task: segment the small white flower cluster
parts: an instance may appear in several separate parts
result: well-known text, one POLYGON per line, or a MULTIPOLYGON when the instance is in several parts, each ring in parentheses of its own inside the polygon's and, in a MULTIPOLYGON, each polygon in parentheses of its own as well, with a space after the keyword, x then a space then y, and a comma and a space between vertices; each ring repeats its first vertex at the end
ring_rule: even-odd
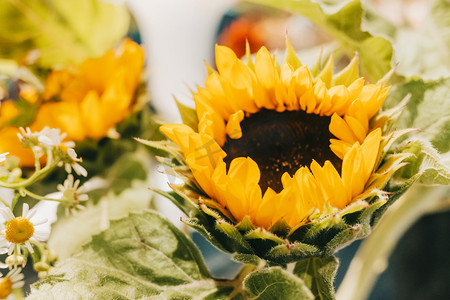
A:
POLYGON ((88 172, 78 163, 83 160, 77 157, 77 155, 74 149, 75 145, 74 141, 69 141, 63 142, 67 135, 66 133, 61 133, 60 129, 55 129, 47 127, 37 132, 33 132, 28 128, 20 128, 21 133, 17 134, 23 146, 32 149, 37 159, 38 159, 47 153, 47 159, 49 158, 59 159, 58 166, 62 166, 64 165, 66 172, 71 173, 73 168, 76 174, 86 177, 88 172))
POLYGON ((4 299, 11 295, 13 289, 24 286, 22 270, 26 265, 29 254, 36 252, 36 257, 40 257, 40 261, 33 260, 33 266, 40 277, 46 276, 56 258, 44 243, 49 235, 49 230, 42 230, 38 227, 47 222, 47 219, 39 220, 33 220, 36 213, 37 206, 30 210, 28 204, 23 204, 21 216, 15 216, 14 211, 18 198, 28 196, 37 200, 48 200, 61 202, 65 207, 67 213, 74 213, 78 209, 83 209, 81 202, 88 200, 85 187, 80 185, 80 180, 76 180, 72 174, 72 169, 77 175, 87 176, 87 171, 78 163, 82 161, 74 150, 75 145, 74 141, 64 141, 67 135, 59 130, 46 127, 40 131, 34 133, 28 128, 20 128, 19 138, 23 146, 31 149, 35 157, 35 172, 27 178, 22 178, 22 170, 18 160, 13 158, 14 154, 9 157, 9 153, 0 154, 0 187, 7 188, 15 194, 11 199, 0 197, 0 254, 7 254, 5 261, 0 263, 0 268, 9 268, 10 272, 5 277, 0 279, 0 299, 4 299), (56 166, 64 167, 68 175, 64 183, 57 186, 58 196, 52 199, 50 195, 42 196, 35 193, 27 188, 53 171, 56 166))
MULTIPOLYGON (((73 169, 77 175, 87 176, 87 171, 78 163, 82 161, 77 155, 74 149, 75 143, 71 141, 64 141, 66 134, 60 132, 60 129, 51 129, 46 127, 42 130, 34 133, 28 128, 21 128, 18 137, 24 147, 31 148, 35 157, 35 173, 27 178, 22 178, 21 168, 16 160, 8 157, 9 153, 0 154, 0 166, 1 176, 0 186, 11 190, 19 196, 29 196, 38 200, 45 200, 60 201, 65 207, 67 212, 73 212, 77 209, 83 209, 81 203, 89 198, 84 192, 84 187, 80 185, 80 181, 75 179, 71 173, 73 169), (38 195, 28 190, 28 186, 50 173, 56 166, 63 167, 69 175, 63 184, 58 184, 59 198, 55 199, 38 195), (2 163, 8 158, 7 164, 2 163), (41 162, 46 162, 42 168, 41 162), (13 172, 19 169, 19 173, 13 172)), ((0 194, 0 254, 7 254, 5 261, 0 263, 0 268, 7 268, 11 270, 4 278, 0 278, 0 299, 6 298, 11 294, 13 289, 22 287, 24 277, 20 270, 26 265, 28 255, 37 251, 42 260, 33 264, 40 277, 46 275, 53 260, 51 253, 43 243, 48 238, 49 230, 40 230, 39 226, 44 224, 48 220, 33 220, 37 210, 36 207, 30 210, 28 204, 23 204, 21 216, 15 216, 13 211, 18 198, 12 201, 3 199, 0 194)))

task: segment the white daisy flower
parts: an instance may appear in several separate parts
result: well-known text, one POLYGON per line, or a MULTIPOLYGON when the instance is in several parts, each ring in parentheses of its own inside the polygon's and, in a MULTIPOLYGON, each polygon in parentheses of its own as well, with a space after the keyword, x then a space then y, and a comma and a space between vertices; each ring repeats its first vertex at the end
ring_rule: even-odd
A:
POLYGON ((64 204, 66 208, 66 213, 73 212, 77 209, 85 209, 80 203, 88 200, 88 195, 84 193, 86 189, 84 185, 79 188, 80 180, 74 181, 73 175, 69 174, 67 178, 64 182, 64 185, 58 184, 57 189, 62 193, 61 197, 68 200, 64 204))
POLYGON ((82 162, 82 159, 77 157, 77 155, 74 149, 72 148, 67 148, 67 153, 72 161, 69 163, 65 163, 65 169, 67 173, 71 173, 72 169, 74 170, 76 174, 86 177, 87 175, 87 170, 79 164, 78 163, 78 162, 82 162))
POLYGON ((21 217, 15 217, 11 209, 6 207, 0 208, 0 216, 2 216, 4 220, 1 225, 3 227, 0 233, 0 252, 6 253, 7 251, 10 256, 14 251, 19 255, 21 254, 20 247, 22 245, 26 246, 29 251, 33 254, 33 249, 29 240, 36 241, 44 241, 48 238, 49 232, 45 230, 38 230, 36 227, 47 222, 47 218, 33 223, 31 221, 37 210, 34 208, 30 210, 28 204, 24 203, 21 217))
MULTIPOLYGON (((10 296, 13 289, 20 288, 24 286, 24 282, 23 280, 24 276, 21 272, 22 268, 15 268, 10 271, 9 271, 5 277, 1 279, 0 284, 0 299, 6 299, 10 296)), ((0 273, 0 277, 2 276, 0 273)))
POLYGON ((39 133, 38 140, 41 144, 47 147, 57 147, 61 145, 63 139, 68 135, 65 133, 60 134, 60 129, 52 129, 48 127, 44 127, 39 133))

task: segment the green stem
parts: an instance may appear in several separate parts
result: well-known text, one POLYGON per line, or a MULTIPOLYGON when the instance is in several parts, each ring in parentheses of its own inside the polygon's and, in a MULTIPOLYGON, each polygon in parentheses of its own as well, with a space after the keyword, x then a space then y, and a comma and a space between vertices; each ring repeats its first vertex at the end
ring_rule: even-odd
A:
POLYGON ((38 195, 24 188, 20 188, 19 191, 37 200, 41 200, 52 201, 60 202, 62 203, 67 202, 64 198, 60 199, 49 198, 47 197, 38 195))
POLYGON ((52 170, 57 166, 58 161, 54 161, 54 162, 49 163, 42 169, 33 173, 33 175, 26 179, 18 182, 12 183, 8 183, 0 181, 0 187, 10 188, 13 189, 17 189, 25 187, 30 185, 34 183, 42 177, 44 176, 52 170))
POLYGON ((450 197, 449 188, 445 186, 428 186, 428 187, 416 185, 412 187, 409 191, 387 210, 377 226, 372 233, 361 245, 352 261, 341 285, 336 295, 338 300, 363 300, 367 298, 379 275, 386 269, 389 257, 399 239, 413 223, 443 200, 447 202, 450 197))
POLYGON ((14 210, 16 204, 20 196, 20 194, 19 193, 15 193, 11 203, 11 210, 14 210))

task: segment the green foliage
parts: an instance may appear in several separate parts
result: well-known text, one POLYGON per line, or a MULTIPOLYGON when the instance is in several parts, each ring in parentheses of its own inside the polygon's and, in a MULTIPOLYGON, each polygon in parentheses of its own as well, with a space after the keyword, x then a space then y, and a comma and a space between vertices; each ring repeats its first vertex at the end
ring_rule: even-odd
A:
POLYGON ((178 99, 175 99, 178 109, 179 112, 182 119, 183 123, 191 127, 194 131, 198 131, 198 119, 197 114, 195 109, 185 105, 177 100, 178 99))
POLYGON ((432 0, 427 2, 427 14, 420 27, 414 29, 407 25, 397 26, 382 18, 369 9, 366 9, 363 21, 363 27, 375 34, 383 36, 391 42, 394 48, 394 62, 399 65, 395 68, 397 73, 407 77, 420 75, 422 78, 433 79, 441 78, 450 74, 450 4, 447 0, 432 0))
POLYGON ((243 284, 246 292, 250 299, 267 300, 283 299, 284 300, 304 299, 306 300, 315 298, 303 280, 278 267, 269 267, 249 274, 245 279, 243 284))
POLYGON ((293 273, 300 277, 304 281, 306 286, 311 290, 315 297, 315 299, 325 300, 326 299, 335 299, 334 292, 333 282, 338 266, 338 262, 336 258, 332 256, 328 257, 314 257, 300 260, 295 265, 293 273))
POLYGON ((383 37, 376 37, 361 28, 361 24, 363 15, 363 9, 359 0, 353 0, 344 2, 338 1, 311 1, 307 0, 303 1, 285 0, 250 0, 253 2, 271 6, 277 8, 300 14, 306 17, 312 22, 326 31, 343 45, 350 57, 356 50, 360 55, 361 72, 370 81, 375 82, 380 79, 391 69, 392 49, 391 43, 383 37))
POLYGON ((406 152, 415 154, 405 161, 409 164, 400 170, 397 175, 407 179, 417 177, 419 182, 425 184, 433 184, 450 185, 450 167, 443 163, 442 159, 433 147, 427 141, 417 140, 413 140, 405 143, 402 151, 406 152))
POLYGON ((80 252, 83 245, 90 241, 92 235, 97 234, 109 227, 110 220, 126 217, 129 212, 144 210, 149 207, 152 199, 152 195, 148 189, 149 182, 140 180, 129 180, 129 188, 120 193, 116 194, 112 191, 108 192, 104 191, 104 185, 109 183, 101 180, 93 180, 87 183, 94 188, 96 184, 100 187, 88 193, 91 198, 96 197, 96 205, 93 200, 87 204, 85 209, 77 212, 76 215, 66 215, 61 212, 57 222, 53 223, 50 237, 48 241, 50 248, 56 252, 60 259, 65 259, 80 252))
POLYGON ((199 251, 193 243, 169 221, 153 211, 147 211, 142 213, 135 213, 126 218, 112 222, 109 229, 93 237, 91 242, 85 245, 78 255, 62 262, 53 270, 48 278, 33 285, 31 293, 27 299, 64 299, 76 296, 81 298, 112 299, 134 299, 158 295, 158 299, 224 299, 234 288, 230 285, 222 284, 215 281, 211 278, 204 264, 199 251))
POLYGON ((0 2, 0 56, 20 58, 33 48, 39 49, 38 63, 44 67, 50 67, 54 65, 79 62, 88 57, 93 57, 101 55, 108 49, 115 45, 120 39, 124 37, 128 29, 130 21, 130 16, 125 5, 117 5, 97 0, 50 0, 46 1, 36 0, 9 0, 0 2))
POLYGON ((444 153, 450 151, 450 132, 449 128, 450 118, 450 77, 434 80, 425 80, 418 78, 405 79, 401 77, 396 79, 399 83, 394 85, 388 96, 385 107, 390 107, 396 104, 408 94, 410 94, 411 98, 395 125, 401 128, 409 128, 407 127, 417 128, 421 130, 416 136, 429 140, 439 152, 444 153))

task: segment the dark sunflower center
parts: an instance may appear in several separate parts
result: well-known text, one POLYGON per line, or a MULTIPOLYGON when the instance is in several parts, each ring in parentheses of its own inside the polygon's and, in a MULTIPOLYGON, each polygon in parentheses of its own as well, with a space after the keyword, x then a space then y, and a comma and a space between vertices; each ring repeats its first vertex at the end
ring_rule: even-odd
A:
POLYGON ((326 160, 330 161, 340 173, 342 161, 330 150, 330 139, 335 137, 329 131, 330 117, 308 114, 303 111, 290 111, 278 112, 266 109, 262 110, 245 118, 241 123, 242 135, 241 139, 232 139, 228 137, 223 147, 227 155, 224 159, 229 169, 231 161, 238 157, 250 157, 257 163, 261 172, 260 185, 263 192, 269 187, 278 192, 282 190, 281 177, 286 171, 292 176, 302 166, 309 166, 314 158, 322 166, 326 160))

